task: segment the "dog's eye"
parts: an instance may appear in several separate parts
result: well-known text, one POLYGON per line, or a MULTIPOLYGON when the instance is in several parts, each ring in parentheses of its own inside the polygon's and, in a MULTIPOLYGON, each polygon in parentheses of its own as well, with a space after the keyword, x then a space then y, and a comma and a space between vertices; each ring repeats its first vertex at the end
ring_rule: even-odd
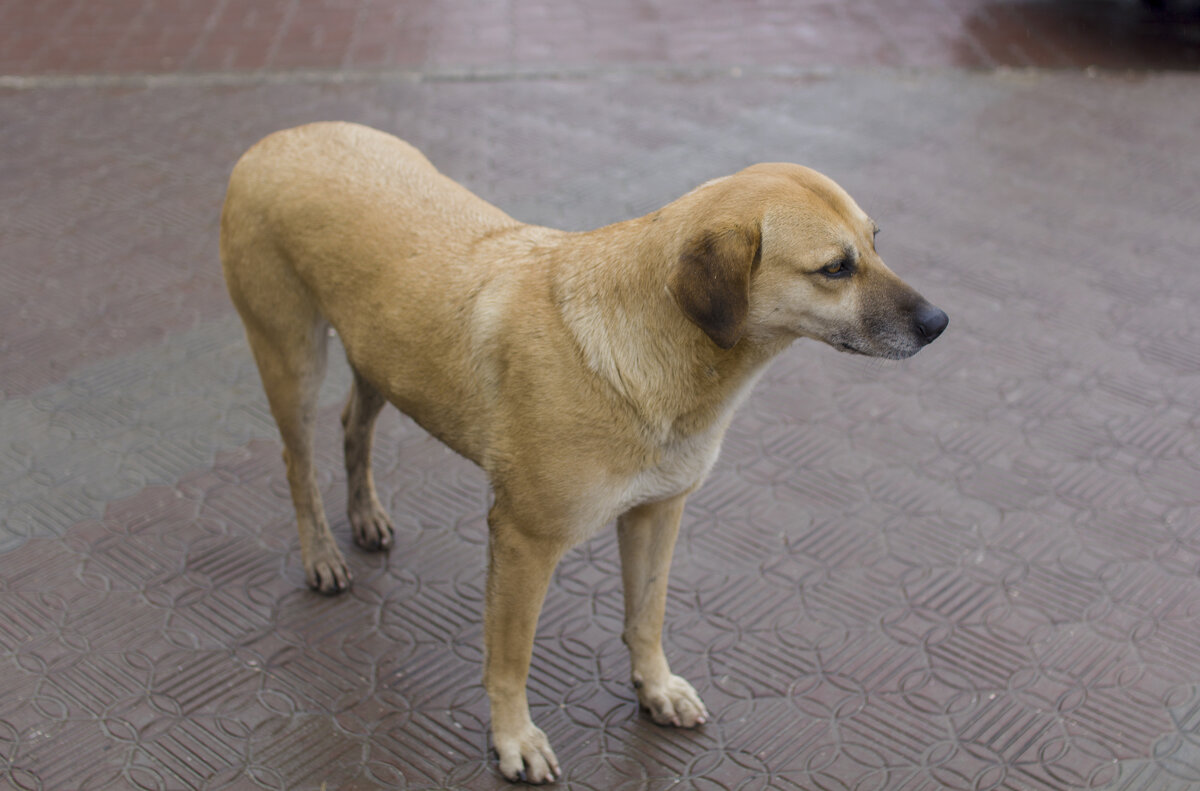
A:
POLYGON ((828 278, 837 278, 846 277, 851 274, 852 266, 850 261, 843 257, 828 264, 819 271, 828 278))

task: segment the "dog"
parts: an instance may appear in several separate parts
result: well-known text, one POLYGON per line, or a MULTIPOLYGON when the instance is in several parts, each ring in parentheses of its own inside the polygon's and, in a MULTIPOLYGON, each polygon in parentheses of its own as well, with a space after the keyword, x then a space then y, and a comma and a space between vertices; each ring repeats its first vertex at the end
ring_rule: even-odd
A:
POLYGON ((343 422, 349 520, 356 543, 367 551, 388 549, 394 528, 378 497, 370 465, 374 421, 386 401, 487 473, 492 488, 484 624, 484 679, 500 771, 508 780, 554 781, 562 772, 546 736, 531 720, 525 695, 535 627, 553 570, 564 552, 616 520, 625 598, 624 639, 639 703, 657 723, 694 728, 709 716, 693 685, 671 673, 661 642, 669 565, 685 501, 711 471, 730 419, 770 360, 797 338, 813 338, 846 352, 893 359, 909 357, 943 333, 949 319, 888 269, 874 249, 877 226, 837 183, 795 164, 765 163, 707 182, 651 214, 586 232, 568 232, 520 223, 437 171, 417 149, 389 134, 349 123, 315 123, 271 134, 246 152, 232 171, 221 219, 220 255, 230 296, 242 319, 280 435, 308 585, 324 594, 344 591, 351 575, 326 523, 313 462, 314 424, 330 326, 337 330, 354 375, 343 422))

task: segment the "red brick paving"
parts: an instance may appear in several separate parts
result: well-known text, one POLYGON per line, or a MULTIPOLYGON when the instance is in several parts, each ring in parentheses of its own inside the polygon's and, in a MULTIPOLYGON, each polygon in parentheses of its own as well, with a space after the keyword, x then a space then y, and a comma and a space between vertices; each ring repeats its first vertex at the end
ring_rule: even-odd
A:
POLYGON ((1191 0, 1177 0, 1164 11, 1153 11, 1133 0, 906 0, 902 2, 842 3, 825 0, 770 0, 752 5, 724 0, 626 0, 548 3, 543 0, 415 2, 305 0, 1 0, 0 11, 0 75, 248 70, 329 69, 577 68, 610 65, 686 65, 780 67, 1006 67, 1195 69, 1200 66, 1200 8, 1191 0))

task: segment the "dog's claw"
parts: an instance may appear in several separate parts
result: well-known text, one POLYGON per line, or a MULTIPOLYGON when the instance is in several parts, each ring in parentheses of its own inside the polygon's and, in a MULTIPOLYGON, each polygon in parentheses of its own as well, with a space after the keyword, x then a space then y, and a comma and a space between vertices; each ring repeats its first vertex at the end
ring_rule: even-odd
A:
POLYGON ((689 728, 705 724, 708 717, 708 712, 692 685, 679 676, 670 675, 665 682, 657 683, 644 682, 638 690, 639 702, 657 724, 689 728))
POLYGON ((334 595, 342 592, 350 588, 351 576, 349 570, 340 556, 334 559, 314 562, 306 572, 306 580, 309 587, 316 591, 326 595, 334 595))
POLYGON ((393 541, 394 528, 388 515, 379 503, 374 502, 356 511, 352 511, 348 514, 356 544, 361 548, 368 551, 377 551, 390 549, 393 541))
POLYGON ((555 782, 562 773, 557 760, 543 732, 530 723, 520 735, 507 738, 494 736, 501 774, 509 781, 536 784, 555 782))

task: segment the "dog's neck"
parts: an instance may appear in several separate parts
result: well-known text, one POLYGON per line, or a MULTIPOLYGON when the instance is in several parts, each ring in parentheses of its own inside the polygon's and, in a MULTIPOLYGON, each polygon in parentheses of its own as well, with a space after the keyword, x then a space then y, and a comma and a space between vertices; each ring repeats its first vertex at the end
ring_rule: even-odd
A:
POLYGON ((617 400, 630 409, 659 441, 669 441, 725 425, 771 358, 788 345, 788 339, 765 343, 744 339, 729 350, 722 350, 681 313, 666 285, 680 242, 665 222, 657 229, 654 214, 582 234, 563 234, 551 253, 552 287, 557 308, 586 365, 609 387, 617 400), (620 226, 642 224, 636 234, 620 226), (589 237, 586 246, 577 243, 584 235, 589 237), (586 258, 577 251, 588 250, 586 258))

